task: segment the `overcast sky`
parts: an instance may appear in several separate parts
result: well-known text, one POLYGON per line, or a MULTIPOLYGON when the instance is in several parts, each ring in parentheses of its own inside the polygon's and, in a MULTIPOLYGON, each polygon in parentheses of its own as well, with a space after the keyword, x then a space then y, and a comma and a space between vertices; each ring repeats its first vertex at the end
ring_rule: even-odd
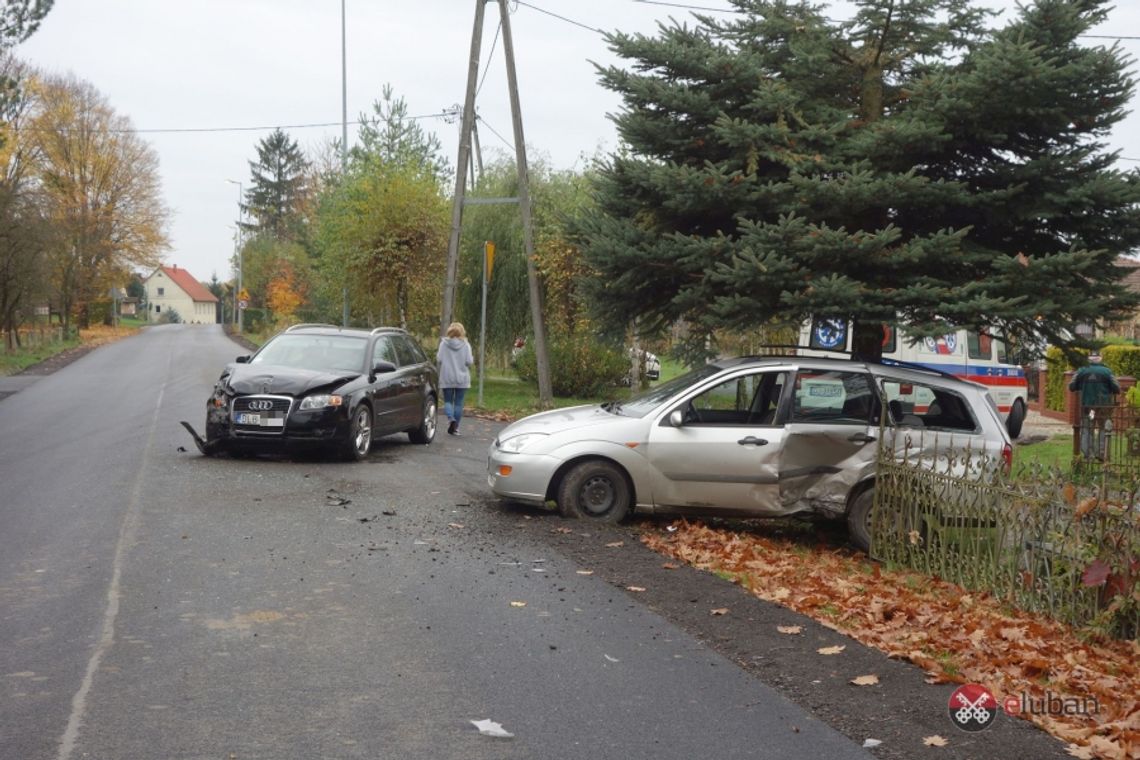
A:
MULTIPOLYGON (((37 33, 15 51, 26 61, 53 72, 72 72, 101 90, 119 114, 129 117, 159 156, 165 200, 173 213, 166 263, 185 267, 200 280, 229 279, 239 188, 225 180, 248 182, 257 141, 280 125, 308 151, 341 134, 341 0, 58 0, 37 33)), ((527 148, 559 168, 583 167, 585 156, 616 148, 616 136, 606 114, 618 110, 619 99, 599 86, 592 62, 614 61, 596 29, 653 32, 659 20, 688 18, 688 10, 640 0, 530 0, 510 4, 527 148)), ((390 83, 414 116, 436 114, 463 101, 475 4, 470 0, 347 0, 347 95, 350 143, 354 140, 356 120, 390 83)), ((509 151, 512 134, 496 1, 486 5, 481 67, 487 74, 478 98, 483 152, 509 151)), ((1098 34, 1140 37, 1140 2, 1122 0, 1098 34)), ((1140 160, 1140 116, 1134 114, 1117 128, 1111 143, 1126 157, 1140 160)), ((446 155, 455 164, 458 126, 427 117, 419 122, 440 137, 446 155)), ((728 10, 726 0, 694 0, 691 5, 728 10)), ((1140 38, 1119 42, 1134 57, 1140 56, 1140 38)), ((1013 0, 984 0, 991 8, 1013 8, 1013 0)), ((844 5, 836 2, 834 16, 844 17, 844 5)), ((1111 44, 1111 40, 1087 39, 1088 44, 1111 44)))

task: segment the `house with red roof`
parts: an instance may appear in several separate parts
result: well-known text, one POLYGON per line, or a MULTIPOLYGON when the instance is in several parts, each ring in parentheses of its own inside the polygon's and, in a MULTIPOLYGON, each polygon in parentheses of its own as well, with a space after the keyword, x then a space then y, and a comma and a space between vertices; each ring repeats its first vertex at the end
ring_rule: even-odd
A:
POLYGON ((182 323, 193 324, 214 324, 218 322, 217 309, 218 299, 186 270, 174 265, 159 267, 143 281, 149 306, 149 320, 154 321, 164 320, 164 314, 176 313, 182 323))

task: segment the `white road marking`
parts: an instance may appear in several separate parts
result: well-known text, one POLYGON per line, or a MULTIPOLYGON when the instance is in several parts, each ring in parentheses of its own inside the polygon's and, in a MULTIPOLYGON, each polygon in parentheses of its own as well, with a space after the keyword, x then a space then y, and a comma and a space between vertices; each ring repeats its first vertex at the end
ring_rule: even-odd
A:
MULTIPOLYGON (((94 677, 104 656, 114 643, 115 624, 119 610, 121 593, 120 580, 128 548, 133 542, 139 520, 139 507, 143 476, 147 468, 153 441, 168 380, 160 388, 139 467, 132 485, 130 497, 120 530, 112 566, 112 575, 107 594, 107 606, 104 613, 101 634, 89 661, 79 689, 73 697, 68 723, 61 739, 57 760, 69 760, 74 751, 87 709, 87 698, 93 685, 94 677)), ((168 356, 167 378, 169 378, 173 355, 168 356)))

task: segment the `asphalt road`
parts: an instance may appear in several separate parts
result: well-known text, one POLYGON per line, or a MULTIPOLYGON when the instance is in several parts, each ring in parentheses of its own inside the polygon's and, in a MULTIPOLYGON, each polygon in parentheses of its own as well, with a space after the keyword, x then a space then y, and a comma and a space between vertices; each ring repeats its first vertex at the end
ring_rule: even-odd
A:
POLYGON ((464 422, 471 435, 417 447, 398 435, 379 441, 367 462, 355 464, 324 460, 210 459, 199 456, 179 420, 202 426, 204 401, 221 366, 240 351, 216 326, 158 326, 92 353, 0 400, 0 757, 6 759, 255 758, 870 758, 861 748, 619 588, 591 574, 530 531, 514 529, 531 515, 506 515, 488 499, 483 472, 490 422, 464 422), (482 736, 471 720, 496 720, 514 739, 482 736))

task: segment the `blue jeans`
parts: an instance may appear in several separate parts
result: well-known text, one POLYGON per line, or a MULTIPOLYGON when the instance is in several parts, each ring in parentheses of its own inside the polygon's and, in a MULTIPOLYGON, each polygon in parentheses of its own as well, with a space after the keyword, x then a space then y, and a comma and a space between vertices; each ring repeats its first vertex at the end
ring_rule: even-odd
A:
POLYGON ((444 411, 449 420, 455 422, 457 426, 463 414, 463 407, 466 388, 443 388, 444 402, 444 411))

